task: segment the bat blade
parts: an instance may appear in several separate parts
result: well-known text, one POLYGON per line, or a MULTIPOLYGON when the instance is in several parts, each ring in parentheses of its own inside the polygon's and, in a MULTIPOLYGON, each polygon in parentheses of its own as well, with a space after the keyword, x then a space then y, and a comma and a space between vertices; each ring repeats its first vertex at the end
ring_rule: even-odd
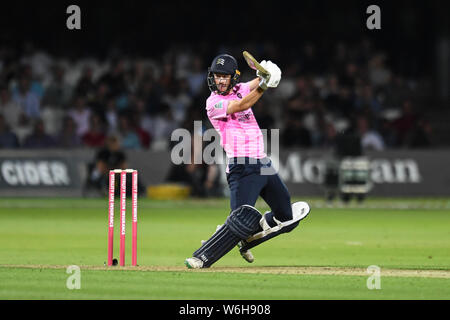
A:
POLYGON ((270 74, 266 69, 262 67, 259 63, 249 52, 245 51, 243 53, 244 58, 251 69, 258 70, 258 71, 265 76, 270 76, 270 74))

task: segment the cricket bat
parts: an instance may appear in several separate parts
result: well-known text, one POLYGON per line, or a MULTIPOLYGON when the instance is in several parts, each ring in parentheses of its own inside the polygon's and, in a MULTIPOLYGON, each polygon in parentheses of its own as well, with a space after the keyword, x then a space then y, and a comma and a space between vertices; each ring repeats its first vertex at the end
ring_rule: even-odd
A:
POLYGON ((257 70, 265 77, 269 77, 270 75, 270 74, 266 69, 262 67, 259 63, 249 52, 245 51, 243 51, 243 55, 246 61, 250 68, 257 70))

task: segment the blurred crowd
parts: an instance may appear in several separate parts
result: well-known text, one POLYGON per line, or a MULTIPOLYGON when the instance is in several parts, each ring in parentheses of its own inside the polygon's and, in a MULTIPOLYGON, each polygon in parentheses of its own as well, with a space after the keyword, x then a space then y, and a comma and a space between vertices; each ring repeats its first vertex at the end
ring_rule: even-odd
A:
POLYGON ((102 148, 110 136, 117 138, 122 149, 143 149, 162 150, 170 148, 170 137, 173 130, 180 127, 191 129, 195 120, 203 120, 204 129, 211 127, 204 111, 205 101, 210 93, 206 84, 207 69, 215 54, 226 51, 238 58, 244 82, 255 76, 240 57, 244 47, 259 58, 267 58, 277 63, 283 71, 282 80, 278 88, 263 97, 253 109, 261 128, 280 128, 280 144, 285 147, 326 148, 332 146, 339 133, 350 131, 359 133, 364 149, 372 149, 428 147, 432 145, 432 126, 424 113, 421 97, 424 93, 420 79, 407 78, 396 73, 387 53, 377 50, 370 41, 364 39, 355 44, 338 43, 325 49, 313 43, 305 43, 300 49, 284 51, 270 44, 258 45, 251 44, 205 50, 193 46, 175 46, 159 57, 132 57, 117 53, 102 59, 91 57, 56 57, 28 43, 21 49, 0 45, 0 148, 102 148))

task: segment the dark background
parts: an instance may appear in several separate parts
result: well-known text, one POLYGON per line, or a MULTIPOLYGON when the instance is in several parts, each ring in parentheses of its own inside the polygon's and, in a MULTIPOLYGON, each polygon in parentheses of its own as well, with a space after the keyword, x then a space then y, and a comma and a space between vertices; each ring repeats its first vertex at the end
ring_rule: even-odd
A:
POLYGON ((337 39, 348 42, 357 41, 363 36, 369 36, 376 45, 394 53, 391 63, 403 73, 416 75, 432 72, 436 38, 443 34, 449 35, 449 26, 447 16, 449 6, 447 1, 413 1, 409 0, 385 1, 297 1, 293 2, 277 1, 231 1, 26 1, 7 1, 2 4, 0 41, 20 46, 27 40, 31 40, 40 46, 47 48, 52 54, 91 55, 106 56, 111 48, 120 47, 122 52, 133 55, 139 54, 156 56, 163 53, 172 45, 185 43, 208 44, 214 51, 215 45, 253 42, 258 43, 270 41, 289 50, 299 47, 306 41, 318 41, 325 50, 328 44, 337 39), (74 31, 66 29, 66 8, 71 4, 79 4, 82 14, 82 30, 74 31), (366 8, 372 4, 380 5, 382 14, 382 29, 371 31, 365 27, 367 17, 366 8))

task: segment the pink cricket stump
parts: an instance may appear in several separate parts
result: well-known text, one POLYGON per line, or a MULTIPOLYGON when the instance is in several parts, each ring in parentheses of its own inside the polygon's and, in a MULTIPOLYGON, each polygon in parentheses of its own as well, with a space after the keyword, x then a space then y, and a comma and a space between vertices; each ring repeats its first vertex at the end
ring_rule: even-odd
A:
POLYGON ((137 264, 137 209, 138 187, 138 173, 135 169, 132 173, 132 266, 136 266, 137 264))
POLYGON ((124 266, 125 264, 125 242, 126 210, 126 172, 122 171, 120 174, 120 227, 120 266, 124 266))
POLYGON ((108 231, 108 266, 112 266, 113 264, 113 250, 114 228, 114 204, 115 182, 115 175, 114 171, 110 171, 109 174, 109 205, 108 209, 109 217, 108 222, 109 226, 108 231))

